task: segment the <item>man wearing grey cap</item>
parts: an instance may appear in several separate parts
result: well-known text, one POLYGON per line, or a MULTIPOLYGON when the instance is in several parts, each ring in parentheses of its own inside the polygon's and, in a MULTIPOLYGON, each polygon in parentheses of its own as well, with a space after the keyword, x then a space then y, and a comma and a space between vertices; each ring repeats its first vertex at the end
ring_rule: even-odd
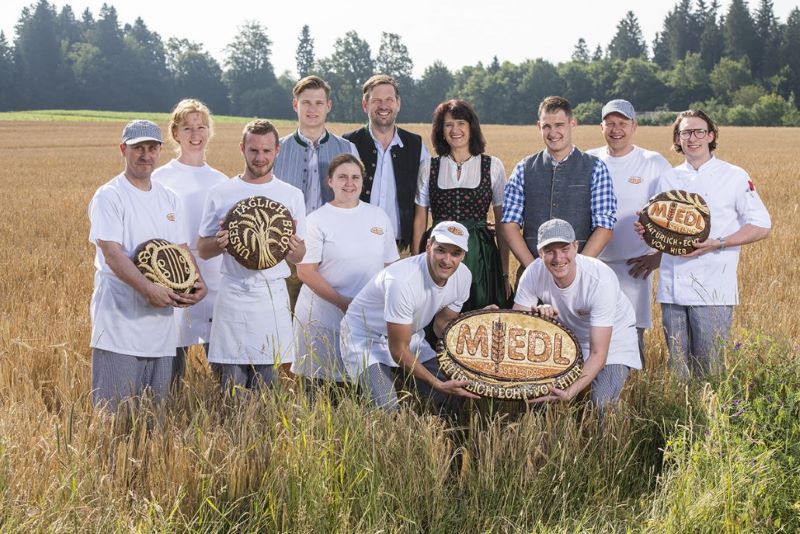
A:
POLYGON ((636 146, 633 141, 637 126, 636 114, 633 105, 626 100, 616 99, 608 102, 602 109, 601 129, 606 142, 605 146, 586 151, 605 162, 611 176, 617 200, 617 222, 611 239, 598 257, 608 265, 617 275, 621 288, 634 306, 640 355, 643 362, 644 346, 644 330, 652 327, 651 307, 652 271, 658 267, 660 257, 640 239, 634 228, 637 213, 656 192, 660 180, 674 171, 668 161, 659 153, 636 146))
POLYGON ((436 225, 432 231, 425 253, 403 259, 387 267, 372 278, 352 301, 341 324, 341 353, 350 381, 357 381, 376 406, 388 410, 399 410, 398 398, 394 386, 394 371, 398 370, 415 387, 422 397, 430 399, 438 409, 450 411, 457 407, 457 397, 478 398, 463 388, 467 382, 446 379, 440 369, 433 350, 425 339, 424 327, 433 320, 434 330, 439 337, 447 323, 458 315, 464 302, 469 298, 471 272, 461 263, 468 247, 469 232, 461 223, 446 221, 436 225))
POLYGON ((193 294, 180 294, 150 281, 140 272, 131 259, 134 251, 143 242, 157 238, 181 244, 180 215, 177 197, 159 184, 151 182, 151 175, 159 158, 162 141, 160 128, 150 121, 138 120, 127 124, 123 131, 120 149, 125 162, 124 171, 98 189, 89 205, 90 230, 89 241, 96 245, 94 289, 91 302, 92 336, 92 378, 93 400, 96 405, 106 402, 111 410, 123 399, 137 396, 148 388, 157 400, 168 392, 177 337, 176 326, 173 319, 173 307, 188 306, 200 301, 208 291, 200 279, 193 294))
POLYGON ((579 254, 575 233, 571 225, 562 219, 552 219, 543 223, 538 230, 539 257, 527 267, 520 279, 515 297, 514 310, 529 310, 549 318, 555 318, 574 333, 579 343, 584 357, 584 367, 578 380, 564 390, 552 387, 549 394, 533 402, 569 401, 591 384, 591 401, 600 408, 618 399, 631 368, 641 369, 636 336, 634 311, 629 300, 621 290, 616 274, 600 260, 579 254))

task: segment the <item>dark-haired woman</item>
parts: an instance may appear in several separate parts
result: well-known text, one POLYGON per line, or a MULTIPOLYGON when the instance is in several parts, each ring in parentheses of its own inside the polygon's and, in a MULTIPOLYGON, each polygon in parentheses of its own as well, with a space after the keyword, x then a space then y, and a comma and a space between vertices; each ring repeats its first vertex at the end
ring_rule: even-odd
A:
POLYGON ((419 172, 412 242, 424 250, 428 217, 430 210, 434 225, 443 220, 455 220, 465 225, 469 231, 469 250, 463 262, 473 274, 469 300, 463 306, 462 311, 479 309, 491 304, 507 307, 510 288, 508 284, 508 247, 498 233, 496 237, 487 224, 487 214, 492 208, 495 222, 501 220, 504 189, 506 180, 505 169, 498 158, 484 154, 486 144, 476 113, 466 101, 453 99, 442 103, 434 110, 431 138, 437 156, 421 166, 419 172))

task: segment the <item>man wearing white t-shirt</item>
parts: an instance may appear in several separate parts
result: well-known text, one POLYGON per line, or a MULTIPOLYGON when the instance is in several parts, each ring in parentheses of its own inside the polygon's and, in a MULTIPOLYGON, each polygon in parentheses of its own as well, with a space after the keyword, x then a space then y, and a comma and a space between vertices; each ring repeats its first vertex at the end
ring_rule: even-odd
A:
MULTIPOLYGON (((669 351, 669 363, 673 372, 684 378, 690 374, 701 375, 721 370, 720 342, 729 338, 734 305, 738 304, 737 268, 741 246, 764 239, 769 235, 771 224, 770 216, 746 171, 715 157, 718 135, 717 127, 711 118, 701 110, 688 110, 679 114, 673 125, 673 150, 686 156, 685 162, 675 168, 674 174, 661 180, 658 192, 676 189, 700 194, 708 205, 713 236, 696 244, 694 252, 684 256, 659 255, 661 259, 657 299, 662 305, 662 321, 669 351)), ((638 223, 636 231, 643 233, 643 227, 638 223)))
POLYGON ((150 281, 138 270, 131 258, 136 248, 143 242, 156 238, 179 244, 184 243, 180 229, 182 218, 176 196, 159 184, 151 182, 151 174, 159 158, 162 141, 159 126, 149 121, 131 121, 124 129, 120 149, 125 161, 125 169, 122 173, 98 189, 89 205, 90 231, 89 241, 96 245, 94 289, 91 302, 92 336, 92 386, 94 404, 105 402, 113 409, 120 400, 139 395, 147 388, 158 400, 168 393, 177 338, 172 308, 197 304, 208 292, 200 278, 192 294, 180 294, 150 281))
POLYGON ((600 260, 579 254, 574 230, 568 222, 560 219, 552 219, 539 226, 538 234, 539 257, 527 267, 519 282, 513 308, 520 310, 532 310, 546 317, 556 318, 575 334, 584 356, 584 365, 581 376, 565 390, 552 387, 549 394, 533 402, 569 401, 591 384, 591 401, 600 408, 618 399, 630 369, 641 369, 635 325, 635 315, 632 305, 621 289, 615 273, 600 260))
POLYGON ((223 254, 220 287, 214 308, 208 359, 224 390, 236 386, 254 389, 263 384, 274 384, 279 378, 279 366, 291 364, 294 359, 292 322, 285 279, 289 274, 288 262, 295 264, 303 259, 305 252, 305 206, 302 191, 276 178, 272 172, 274 161, 280 150, 278 133, 274 126, 267 120, 253 120, 245 126, 240 148, 245 160, 245 169, 242 174, 212 188, 207 195, 200 226, 200 235, 197 245, 200 256, 207 259, 223 254), (260 270, 246 269, 224 251, 228 243, 228 232, 220 228, 221 221, 236 202, 252 196, 264 196, 286 206, 296 223, 296 234, 289 240, 289 252, 284 260, 271 268, 260 270))
POLYGON ((636 146, 633 142, 637 127, 636 114, 633 105, 624 99, 610 100, 603 108, 601 127, 607 145, 586 152, 598 157, 606 164, 612 179, 617 201, 617 222, 611 239, 598 257, 614 271, 624 292, 634 306, 640 354, 643 363, 644 348, 643 331, 652 327, 651 301, 652 287, 652 270, 658 267, 658 256, 638 237, 633 224, 638 218, 638 212, 657 191, 659 180, 673 172, 672 167, 666 159, 658 153, 636 146))
POLYGON ((398 369, 404 375, 409 377, 422 397, 430 398, 439 409, 452 410, 459 397, 478 398, 463 388, 468 382, 446 379, 440 369, 433 350, 425 339, 424 327, 433 320, 435 333, 439 336, 447 323, 458 315, 464 302, 468 299, 471 282, 471 273, 461 262, 467 249, 468 231, 463 225, 445 220, 433 228, 425 253, 401 260, 387 267, 372 278, 350 304, 341 325, 341 352, 347 374, 352 381, 358 381, 375 405, 386 410, 399 410, 397 394, 394 387, 394 370, 398 369))

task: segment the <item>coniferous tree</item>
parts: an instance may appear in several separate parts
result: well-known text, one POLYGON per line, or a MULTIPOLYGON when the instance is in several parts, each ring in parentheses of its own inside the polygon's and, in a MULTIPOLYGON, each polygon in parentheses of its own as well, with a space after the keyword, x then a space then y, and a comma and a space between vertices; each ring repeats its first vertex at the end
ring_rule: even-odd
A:
POLYGON ((572 61, 587 63, 591 60, 590 53, 585 39, 581 37, 578 41, 574 47, 571 57, 572 61))
POLYGON ((295 56, 297 73, 300 78, 310 75, 313 71, 315 63, 314 41, 310 34, 310 29, 308 25, 304 25, 301 31, 295 56))
POLYGON ((765 81, 777 73, 780 68, 780 51, 782 27, 774 13, 772 0, 761 0, 754 20, 757 38, 756 42, 757 50, 753 59, 752 66, 753 73, 756 78, 765 81))
POLYGON ((784 74, 784 93, 788 95, 793 95, 795 105, 800 106, 800 54, 797 53, 800 49, 800 8, 795 7, 789 14, 782 37, 781 52, 781 57, 785 64, 782 70, 784 74))
POLYGON ((13 52, 9 45, 4 33, 0 30, 0 111, 5 111, 14 109, 17 104, 16 99, 16 90, 14 74, 13 52))
POLYGON ((37 4, 31 8, 23 8, 20 18, 16 26, 16 38, 14 44, 14 62, 20 103, 23 107, 32 109, 58 108, 62 100, 63 83, 56 76, 63 71, 63 57, 59 40, 55 8, 45 0, 40 0, 37 4))
POLYGON ((334 102, 332 116, 335 120, 351 122, 360 122, 363 118, 363 112, 361 106, 362 95, 361 90, 363 84, 374 72, 374 65, 369 44, 354 31, 350 31, 335 41, 333 54, 319 62, 321 76, 333 87, 332 97, 334 102))
POLYGON ((703 25, 702 32, 700 38, 700 55, 705 69, 709 71, 716 65, 723 56, 724 48, 724 37, 722 27, 719 18, 719 5, 718 0, 713 0, 706 11, 702 21, 703 25))
POLYGON ((226 66, 225 77, 229 90, 232 111, 237 114, 252 116, 280 117, 287 105, 286 96, 280 94, 271 59, 271 42, 264 27, 259 22, 251 21, 241 26, 236 37, 226 48, 227 55, 224 61, 226 66))
POLYGON ((607 49, 609 57, 612 59, 626 60, 632 58, 645 58, 647 54, 647 46, 642 34, 638 20, 633 11, 627 11, 625 18, 618 23, 616 33, 607 49))
POLYGON ((755 23, 749 11, 745 0, 732 0, 725 18, 723 30, 726 57, 736 60, 746 58, 752 66, 757 54, 757 48, 755 23))

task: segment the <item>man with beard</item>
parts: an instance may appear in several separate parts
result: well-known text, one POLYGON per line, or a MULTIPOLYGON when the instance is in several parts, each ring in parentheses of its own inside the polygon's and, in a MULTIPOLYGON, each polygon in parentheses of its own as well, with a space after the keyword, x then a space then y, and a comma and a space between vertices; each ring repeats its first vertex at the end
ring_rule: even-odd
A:
POLYGON ((280 149, 278 132, 270 122, 265 120, 254 120, 245 126, 240 146, 245 162, 245 170, 242 174, 214 187, 209 191, 204 208, 197 250, 202 258, 208 259, 223 253, 228 243, 228 232, 220 228, 221 221, 235 203, 252 196, 263 196, 287 206, 295 222, 296 232, 289 241, 289 252, 285 259, 273 267, 262 270, 251 270, 244 267, 228 254, 224 254, 221 271, 222 279, 213 314, 209 360, 224 390, 237 386, 253 389, 263 384, 274 384, 279 378, 278 367, 294 362, 292 322, 285 278, 290 274, 288 263, 295 264, 302 260, 305 253, 305 206, 302 191, 280 180, 273 175, 273 166, 280 149))
POLYGON ((368 125, 342 136, 355 144, 366 171, 361 199, 384 209, 389 217, 401 248, 410 244, 412 238, 414 207, 417 177, 420 163, 431 157, 422 142, 421 137, 396 126, 396 119, 401 107, 401 100, 397 83, 391 76, 376 73, 363 84, 362 108, 368 116, 368 125))
POLYGON ((392 411, 400 409, 394 383, 396 371, 413 386, 424 399, 429 400, 440 410, 451 412, 457 408, 459 399, 478 397, 464 389, 467 382, 447 379, 439 367, 434 351, 425 339, 424 327, 433 320, 434 330, 439 337, 447 323, 458 315, 464 302, 468 299, 472 276, 462 263, 469 237, 467 229, 458 222, 446 221, 436 225, 432 231, 425 253, 403 259, 390 265, 373 277, 351 302, 341 325, 341 354, 349 379, 356 381, 377 407, 392 411))
POLYGON ((570 103, 562 97, 549 96, 539 104, 537 127, 547 148, 518 162, 506 185, 503 212, 500 228, 511 250, 523 268, 529 266, 538 255, 537 230, 542 223, 555 217, 568 221, 575 231, 579 252, 586 256, 596 257, 610 240, 616 220, 617 203, 611 178, 605 165, 599 158, 582 152, 573 145, 571 137, 577 123, 573 117, 570 103))

